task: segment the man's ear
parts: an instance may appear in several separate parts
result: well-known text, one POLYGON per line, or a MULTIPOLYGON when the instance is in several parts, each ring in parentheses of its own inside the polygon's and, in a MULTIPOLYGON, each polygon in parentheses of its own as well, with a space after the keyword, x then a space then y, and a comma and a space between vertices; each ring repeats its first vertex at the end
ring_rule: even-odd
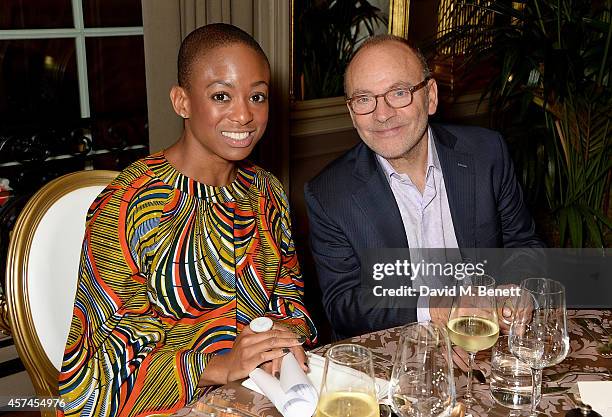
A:
POLYGON ((351 108, 347 102, 346 104, 349 111, 349 114, 350 116, 354 127, 357 128, 356 124, 355 123, 354 114, 351 108))
POLYGON ((430 116, 435 114, 437 109, 438 101, 438 93, 436 80, 432 78, 428 82, 428 113, 430 116))
POLYGON ((176 114, 185 119, 190 118, 190 104, 189 97, 187 92, 182 86, 174 85, 170 91, 170 99, 174 110, 176 114))

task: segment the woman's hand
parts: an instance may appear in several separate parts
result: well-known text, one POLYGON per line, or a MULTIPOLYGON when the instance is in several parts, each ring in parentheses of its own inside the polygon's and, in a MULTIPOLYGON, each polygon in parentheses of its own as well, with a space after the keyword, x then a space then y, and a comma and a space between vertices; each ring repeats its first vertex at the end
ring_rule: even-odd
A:
MULTIPOLYGON (((212 357, 201 376, 198 386, 225 384, 230 381, 246 378, 251 371, 261 364, 278 360, 287 353, 293 350, 299 362, 306 359, 297 336, 287 329, 278 329, 279 325, 267 332, 255 333, 246 325, 236 339, 230 352, 212 357), (298 358, 300 351, 303 356, 298 358)), ((276 366, 280 368, 279 361, 276 366)))
MULTIPOLYGON (((276 331, 285 332, 288 337, 296 338, 300 344, 289 348, 304 371, 308 372, 307 358, 304 350, 301 344, 306 341, 306 336, 299 336, 292 332, 290 329, 279 323, 275 323, 271 331, 276 331)), ((261 367, 262 369, 278 378, 280 373, 281 364, 283 356, 274 359, 270 362, 265 363, 261 367)))

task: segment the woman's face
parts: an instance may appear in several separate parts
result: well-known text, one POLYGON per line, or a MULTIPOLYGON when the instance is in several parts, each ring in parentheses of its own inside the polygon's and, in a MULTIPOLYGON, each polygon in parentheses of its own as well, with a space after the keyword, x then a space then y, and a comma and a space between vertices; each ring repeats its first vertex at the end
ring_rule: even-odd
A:
POLYGON ((185 127, 185 138, 201 148, 205 156, 226 161, 238 161, 247 157, 263 134, 267 125, 270 72, 267 63, 256 51, 242 44, 234 44, 229 46, 219 47, 194 61, 188 87, 184 89, 184 110, 180 110, 187 116, 185 127))

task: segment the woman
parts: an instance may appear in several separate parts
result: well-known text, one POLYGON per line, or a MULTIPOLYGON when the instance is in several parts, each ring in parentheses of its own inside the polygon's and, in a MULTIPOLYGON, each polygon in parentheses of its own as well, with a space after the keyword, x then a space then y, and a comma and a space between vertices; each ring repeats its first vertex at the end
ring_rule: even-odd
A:
POLYGON ((182 43, 178 59, 178 84, 169 93, 175 112, 184 119, 184 131, 174 146, 128 166, 98 197, 89 210, 73 318, 59 381, 65 415, 128 416, 171 414, 196 398, 205 387, 243 378, 258 365, 276 374, 281 359, 290 349, 301 362, 306 360, 301 344, 316 337, 316 330, 302 303, 303 283, 291 236, 287 199, 277 178, 245 160, 264 132, 268 116, 269 63, 260 47, 248 34, 228 24, 211 24, 195 30, 182 43), (273 330, 258 335, 247 327, 251 320, 264 314, 276 321, 273 330))

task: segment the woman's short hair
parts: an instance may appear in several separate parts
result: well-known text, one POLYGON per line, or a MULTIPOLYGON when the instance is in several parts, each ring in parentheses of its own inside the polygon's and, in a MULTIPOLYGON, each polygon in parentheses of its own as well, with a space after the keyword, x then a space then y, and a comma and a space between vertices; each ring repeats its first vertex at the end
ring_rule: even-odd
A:
POLYGON ((234 44, 242 44, 256 51, 264 60, 269 68, 270 66, 268 59, 261 47, 253 37, 238 27, 229 24, 221 23, 213 23, 198 28, 193 31, 183 40, 179 51, 177 63, 177 72, 178 84, 182 87, 189 88, 189 84, 192 68, 196 60, 213 51, 215 48, 227 46, 234 44))

